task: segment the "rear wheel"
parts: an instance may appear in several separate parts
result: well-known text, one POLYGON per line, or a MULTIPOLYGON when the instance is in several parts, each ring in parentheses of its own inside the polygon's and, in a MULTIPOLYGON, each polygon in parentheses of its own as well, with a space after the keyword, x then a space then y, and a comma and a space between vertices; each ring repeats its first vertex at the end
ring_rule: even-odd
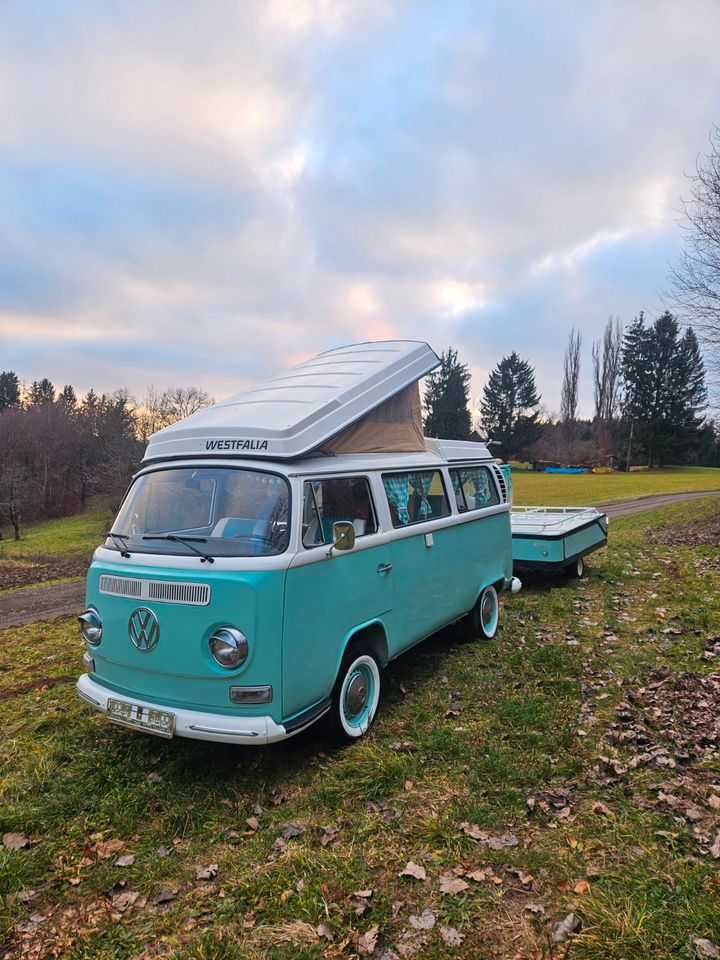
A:
POLYGON ((367 733, 374 720, 379 703, 381 686, 380 669, 374 654, 367 648, 356 647, 345 653, 332 695, 332 705, 328 715, 328 724, 331 736, 336 743, 343 744, 355 742, 367 733))
POLYGON ((585 566, 583 558, 580 557, 564 568, 566 576, 573 579, 578 579, 583 577, 585 572, 585 566))
POLYGON ((462 632, 465 639, 472 640, 479 638, 487 640, 494 638, 497 631, 499 620, 499 600, 495 587, 490 585, 483 590, 471 611, 461 621, 462 632))

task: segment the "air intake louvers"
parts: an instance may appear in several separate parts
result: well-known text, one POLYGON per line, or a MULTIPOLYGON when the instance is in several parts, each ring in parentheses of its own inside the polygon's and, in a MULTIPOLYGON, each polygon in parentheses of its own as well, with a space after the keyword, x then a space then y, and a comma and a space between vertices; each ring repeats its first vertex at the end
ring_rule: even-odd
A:
POLYGON ((497 465, 493 465, 493 469, 500 491, 503 502, 508 502, 508 495, 507 484, 504 475, 497 465))
POLYGON ((208 584, 196 583, 190 583, 179 581, 163 581, 101 575, 99 586, 100 593, 109 595, 161 602, 204 606, 209 604, 211 596, 211 589, 208 584))

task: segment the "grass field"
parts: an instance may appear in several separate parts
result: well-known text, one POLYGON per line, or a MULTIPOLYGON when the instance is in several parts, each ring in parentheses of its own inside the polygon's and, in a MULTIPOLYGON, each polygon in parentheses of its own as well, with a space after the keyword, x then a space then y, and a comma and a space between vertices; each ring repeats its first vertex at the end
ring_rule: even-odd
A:
POLYGON ((0 542, 0 558, 20 558, 24 556, 41 554, 66 555, 84 553, 89 556, 101 541, 103 532, 108 529, 113 517, 111 510, 106 503, 100 503, 80 514, 71 517, 43 522, 22 529, 22 539, 16 542, 12 538, 12 531, 8 528, 2 528, 3 538, 0 542))
POLYGON ((592 558, 587 580, 536 583, 504 602, 502 629, 493 643, 460 644, 449 631, 427 641, 388 668, 382 713, 366 742, 332 752, 314 731, 272 748, 246 749, 178 740, 165 742, 117 729, 88 714, 72 690, 82 654, 75 623, 68 619, 0 633, 0 831, 21 834, 22 849, 0 849, 0 956, 114 960, 167 956, 184 960, 367 957, 377 935, 376 957, 548 960, 657 960, 696 957, 693 937, 720 942, 720 861, 709 852, 719 828, 720 768, 717 752, 717 661, 711 657, 720 618, 720 567, 717 546, 653 546, 644 531, 651 524, 718 520, 719 499, 665 508, 614 522, 609 548, 592 558), (580 925, 573 940, 553 944, 554 926, 573 912, 580 925), (410 860, 423 880, 400 875, 410 860))
POLYGON ((514 502, 519 505, 538 505, 559 506, 590 505, 656 494, 683 492, 710 489, 720 490, 720 468, 707 468, 675 467, 626 473, 566 475, 541 473, 530 470, 513 469, 513 488, 514 502))

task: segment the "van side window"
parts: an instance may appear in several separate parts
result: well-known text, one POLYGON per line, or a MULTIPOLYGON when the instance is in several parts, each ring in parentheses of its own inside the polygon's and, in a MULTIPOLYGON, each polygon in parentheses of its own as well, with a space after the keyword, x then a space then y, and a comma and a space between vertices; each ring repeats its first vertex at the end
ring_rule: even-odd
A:
POLYGON ((449 506, 440 471, 410 471, 412 472, 387 474, 383 475, 383 482, 390 509, 393 526, 400 527, 415 523, 447 516, 450 512, 449 506))
POLYGON ((487 467, 470 467, 451 470, 450 473, 460 513, 481 509, 499 504, 500 501, 495 484, 487 467))
POLYGON ((302 540, 304 547, 333 543, 332 532, 333 524, 338 521, 349 521, 353 523, 356 538, 377 531, 377 522, 367 479, 363 477, 344 477, 310 481, 305 481, 304 486, 302 540))

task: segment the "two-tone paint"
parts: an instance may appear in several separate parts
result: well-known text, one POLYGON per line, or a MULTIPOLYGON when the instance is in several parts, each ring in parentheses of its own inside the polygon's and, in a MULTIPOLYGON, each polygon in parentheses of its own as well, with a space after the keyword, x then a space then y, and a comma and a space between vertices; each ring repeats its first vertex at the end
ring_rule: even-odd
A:
MULTIPOLYGON (((96 550, 87 579, 86 606, 99 612, 104 627, 100 645, 87 644, 88 672, 78 680, 78 694, 94 709, 106 712, 108 698, 175 715, 174 735, 235 743, 269 743, 292 735, 318 719, 327 709, 347 645, 361 637, 383 666, 418 642, 471 610, 485 587, 508 588, 513 580, 509 507, 498 469, 491 472, 502 502, 486 508, 460 513, 448 471, 457 467, 495 464, 493 460, 449 461, 434 453, 408 454, 349 455, 292 462, 263 462, 262 469, 286 477, 290 486, 290 535, 287 549, 278 555, 251 557, 215 556, 212 565, 179 546, 177 553, 132 553, 128 558, 108 542, 96 550), (368 478, 377 516, 378 532, 357 538, 352 550, 329 552, 326 545, 304 548, 301 538, 301 507, 305 480, 352 476, 368 478), (451 515, 394 529, 382 479, 383 472, 411 470, 440 470, 451 515), (209 653, 208 640, 218 627, 233 623, 246 636, 250 652, 241 666, 231 671, 218 665, 209 653), (129 620, 139 607, 150 609, 158 620, 159 640, 151 650, 139 649, 129 637, 129 620), (251 705, 231 701, 231 688, 270 687, 270 702, 251 705), (197 585, 191 602, 176 599, 179 585, 197 585)), ((248 466, 245 459, 224 456, 152 464, 137 475, 178 466, 248 466)))

